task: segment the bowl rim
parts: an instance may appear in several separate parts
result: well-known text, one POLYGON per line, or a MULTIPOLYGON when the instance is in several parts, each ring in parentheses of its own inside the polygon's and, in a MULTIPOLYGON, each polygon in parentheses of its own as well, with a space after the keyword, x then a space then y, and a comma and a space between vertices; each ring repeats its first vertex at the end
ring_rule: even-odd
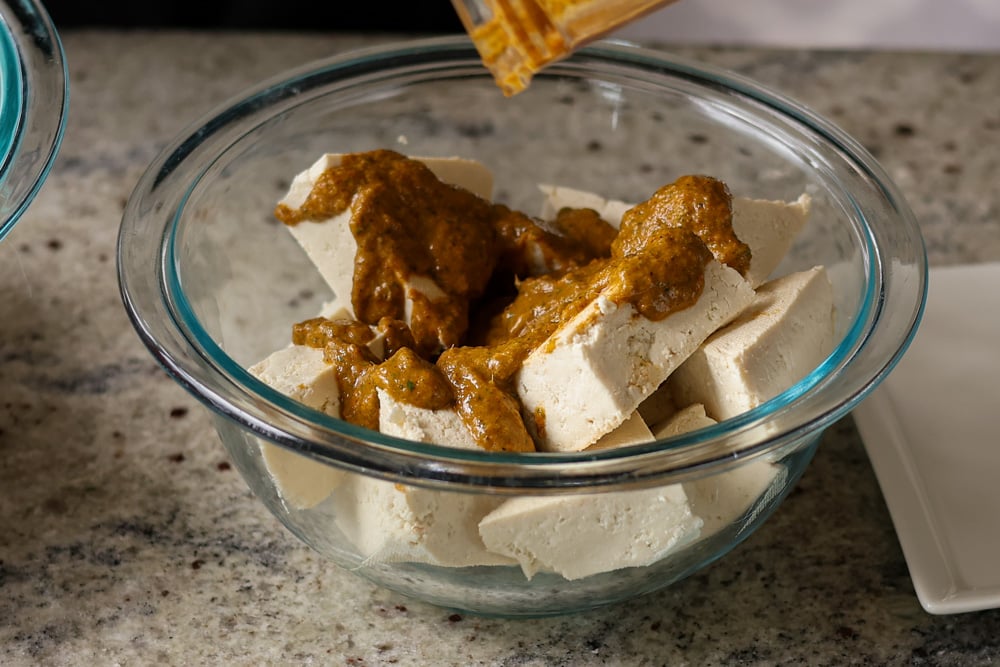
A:
POLYGON ((35 0, 17 0, 13 2, 0 2, 0 65, 3 69, 0 105, 0 127, 5 153, 0 164, 0 242, 4 239, 23 215, 37 194, 50 171, 63 139, 69 106, 69 79, 64 50, 58 33, 42 3, 35 0))
MULTIPOLYGON (((915 218, 887 175, 869 153, 838 128, 805 107, 742 76, 692 60, 620 42, 599 42, 580 50, 562 65, 629 67, 727 90, 751 100, 765 112, 804 128, 835 147, 872 181, 896 215, 894 222, 918 248, 912 259, 914 275, 894 290, 886 290, 886 262, 892 261, 871 235, 871 224, 864 227, 865 290, 853 328, 825 362, 793 387, 753 410, 715 425, 673 438, 598 452, 513 454, 463 450, 403 440, 364 429, 312 410, 263 384, 225 354, 202 328, 186 302, 175 262, 177 221, 190 194, 212 162, 225 152, 228 142, 212 157, 199 156, 201 170, 184 174, 185 160, 203 149, 210 137, 238 133, 229 125, 248 109, 258 114, 258 124, 271 117, 260 111, 272 105, 304 103, 317 80, 349 83, 377 73, 385 83, 396 72, 478 61, 478 54, 465 36, 402 41, 343 53, 280 74, 223 103, 187 127, 158 156, 138 182, 124 212, 118 242, 118 271, 122 298, 131 321, 151 353, 177 382, 217 413, 269 441, 322 462, 386 479, 433 487, 491 489, 498 492, 631 488, 697 477, 706 469, 721 470, 768 453, 798 447, 848 412, 884 378, 905 351, 920 320, 926 292, 927 257, 915 218), (768 432, 764 422, 798 409, 839 378, 841 370, 860 355, 880 324, 884 329, 887 318, 882 316, 888 297, 909 299, 910 311, 906 322, 894 322, 895 342, 871 370, 842 388, 837 401, 776 433, 768 432), (156 189, 181 172, 183 193, 168 207, 156 189), (156 263, 155 282, 139 274, 140 268, 148 272, 150 258, 156 263)), ((538 76, 568 75, 556 64, 538 76)))

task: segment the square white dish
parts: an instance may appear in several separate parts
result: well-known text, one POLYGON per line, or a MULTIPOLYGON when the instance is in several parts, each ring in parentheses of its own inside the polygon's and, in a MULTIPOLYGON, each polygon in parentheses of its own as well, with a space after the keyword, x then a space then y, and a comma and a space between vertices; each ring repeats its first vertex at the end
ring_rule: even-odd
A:
POLYGON ((924 317, 912 345, 891 375, 853 413, 886 501, 921 605, 930 613, 946 614, 1000 607, 1000 263, 932 268, 924 317))

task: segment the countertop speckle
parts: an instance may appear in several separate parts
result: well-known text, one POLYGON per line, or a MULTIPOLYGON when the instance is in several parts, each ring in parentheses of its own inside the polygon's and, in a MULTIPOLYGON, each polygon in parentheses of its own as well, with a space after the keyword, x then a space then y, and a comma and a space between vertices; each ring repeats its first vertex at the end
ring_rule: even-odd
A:
MULTIPOLYGON (((520 665, 892 664, 983 665, 1000 661, 1000 610, 936 617, 921 610, 879 488, 850 417, 830 427, 809 470, 771 520, 735 552, 682 583, 627 604, 569 617, 511 622, 460 615, 397 596, 325 563, 286 532, 249 491, 226 458, 205 410, 162 373, 135 335, 120 304, 113 258, 119 219, 131 188, 160 147, 188 122, 255 81, 314 58, 376 41, 358 37, 72 31, 64 34, 73 97, 64 146, 40 195, 0 250, 0 663, 7 665, 183 664, 520 665)), ((920 219, 932 265, 1000 259, 1000 54, 988 55, 711 49, 677 50, 755 78, 828 116, 878 156, 920 219)))

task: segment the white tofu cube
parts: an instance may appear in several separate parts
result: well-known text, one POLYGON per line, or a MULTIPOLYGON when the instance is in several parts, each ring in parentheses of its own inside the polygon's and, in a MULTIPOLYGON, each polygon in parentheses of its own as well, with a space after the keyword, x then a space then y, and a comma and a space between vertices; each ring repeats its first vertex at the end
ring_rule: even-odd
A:
MULTIPOLYGON (((754 517, 748 514, 756 502, 764 496, 768 490, 781 488, 787 475, 787 468, 780 464, 760 460, 747 463, 735 469, 692 482, 684 483, 683 487, 689 500, 693 514, 701 518, 703 522, 700 539, 705 539, 740 520, 751 522, 754 517)), ((652 431, 657 439, 668 438, 715 424, 717 422, 706 415, 704 406, 696 403, 681 410, 652 431)))
MULTIPOLYGON (((755 288, 765 281, 779 264, 808 219, 810 198, 805 193, 794 202, 774 201, 733 197, 733 228, 738 238, 750 247, 752 255, 750 269, 745 277, 755 288)), ((540 213, 543 219, 552 219, 561 208, 591 208, 615 228, 619 228, 623 214, 635 205, 626 202, 606 199, 596 194, 559 186, 541 185, 540 189, 546 197, 540 213)))
MULTIPOLYGON (((351 213, 349 209, 325 221, 306 221, 286 227, 301 246, 332 290, 338 301, 350 307, 355 256, 357 252, 357 245, 350 227, 351 213)), ((478 162, 457 158, 415 158, 424 163, 441 181, 464 188, 483 198, 489 198, 492 193, 492 173, 478 162)), ((296 210, 304 203, 316 182, 326 170, 340 164, 343 154, 325 154, 310 167, 295 177, 287 194, 279 203, 296 210)), ((443 294, 439 286, 429 277, 417 276, 409 286, 406 307, 406 318, 412 308, 413 292, 418 292, 433 300, 443 294)))
POLYGON ((643 490, 597 494, 543 497, 520 497, 508 500, 480 521, 479 531, 487 548, 517 561, 529 580, 539 571, 552 571, 572 580, 623 568, 649 565, 697 538, 702 521, 692 514, 685 494, 680 484, 643 490))
MULTIPOLYGON (((278 391, 313 408, 335 417, 340 415, 339 391, 335 371, 324 361, 322 350, 304 346, 291 345, 277 351, 248 369, 251 374, 278 391)), ((261 440, 261 451, 265 465, 273 480, 283 502, 292 509, 307 509, 321 503, 343 480, 346 472, 261 440)))
POLYGON ((680 404, 702 403, 711 418, 721 421, 750 410, 792 386, 820 364, 832 350, 834 330, 833 291, 824 269, 817 267, 768 282, 759 288, 752 304, 731 324, 713 334, 697 352, 674 372, 669 381, 670 392, 680 404))
POLYGON ((630 303, 618 305, 601 295, 552 335, 527 357, 516 378, 516 388, 524 409, 525 420, 542 451, 578 451, 586 448, 617 427, 714 331, 736 317, 753 299, 753 289, 736 271, 713 260, 706 267, 704 289, 697 302, 658 321, 652 321, 638 314, 630 303))

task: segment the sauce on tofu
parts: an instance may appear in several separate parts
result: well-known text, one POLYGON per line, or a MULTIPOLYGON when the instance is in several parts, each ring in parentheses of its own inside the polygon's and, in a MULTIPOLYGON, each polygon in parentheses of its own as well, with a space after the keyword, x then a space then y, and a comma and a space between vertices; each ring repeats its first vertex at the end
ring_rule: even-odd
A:
MULTIPOLYGON (((479 446, 490 451, 535 451, 515 389, 516 376, 525 359, 598 297, 633 306, 639 315, 657 321, 696 303, 703 291, 705 267, 713 258, 744 274, 750 266, 750 249, 733 234, 731 196, 723 182, 704 176, 686 176, 659 189, 651 198, 626 212, 618 231, 590 209, 565 209, 544 223, 438 180, 424 164, 388 150, 349 155, 321 176, 300 209, 279 205, 275 214, 284 223, 350 224, 357 245, 351 301, 357 321, 315 318, 293 325, 293 343, 323 349, 325 360, 336 367, 344 420, 378 429, 379 388, 398 401, 432 410, 454 408, 479 446), (499 298, 486 289, 506 295, 506 305, 480 330, 468 336, 470 318, 482 304, 499 298), (377 336, 386 352, 379 358, 371 349, 377 336), (349 209, 351 221, 329 220, 349 209)), ((530 415, 538 429, 544 429, 544 415, 530 415)))

